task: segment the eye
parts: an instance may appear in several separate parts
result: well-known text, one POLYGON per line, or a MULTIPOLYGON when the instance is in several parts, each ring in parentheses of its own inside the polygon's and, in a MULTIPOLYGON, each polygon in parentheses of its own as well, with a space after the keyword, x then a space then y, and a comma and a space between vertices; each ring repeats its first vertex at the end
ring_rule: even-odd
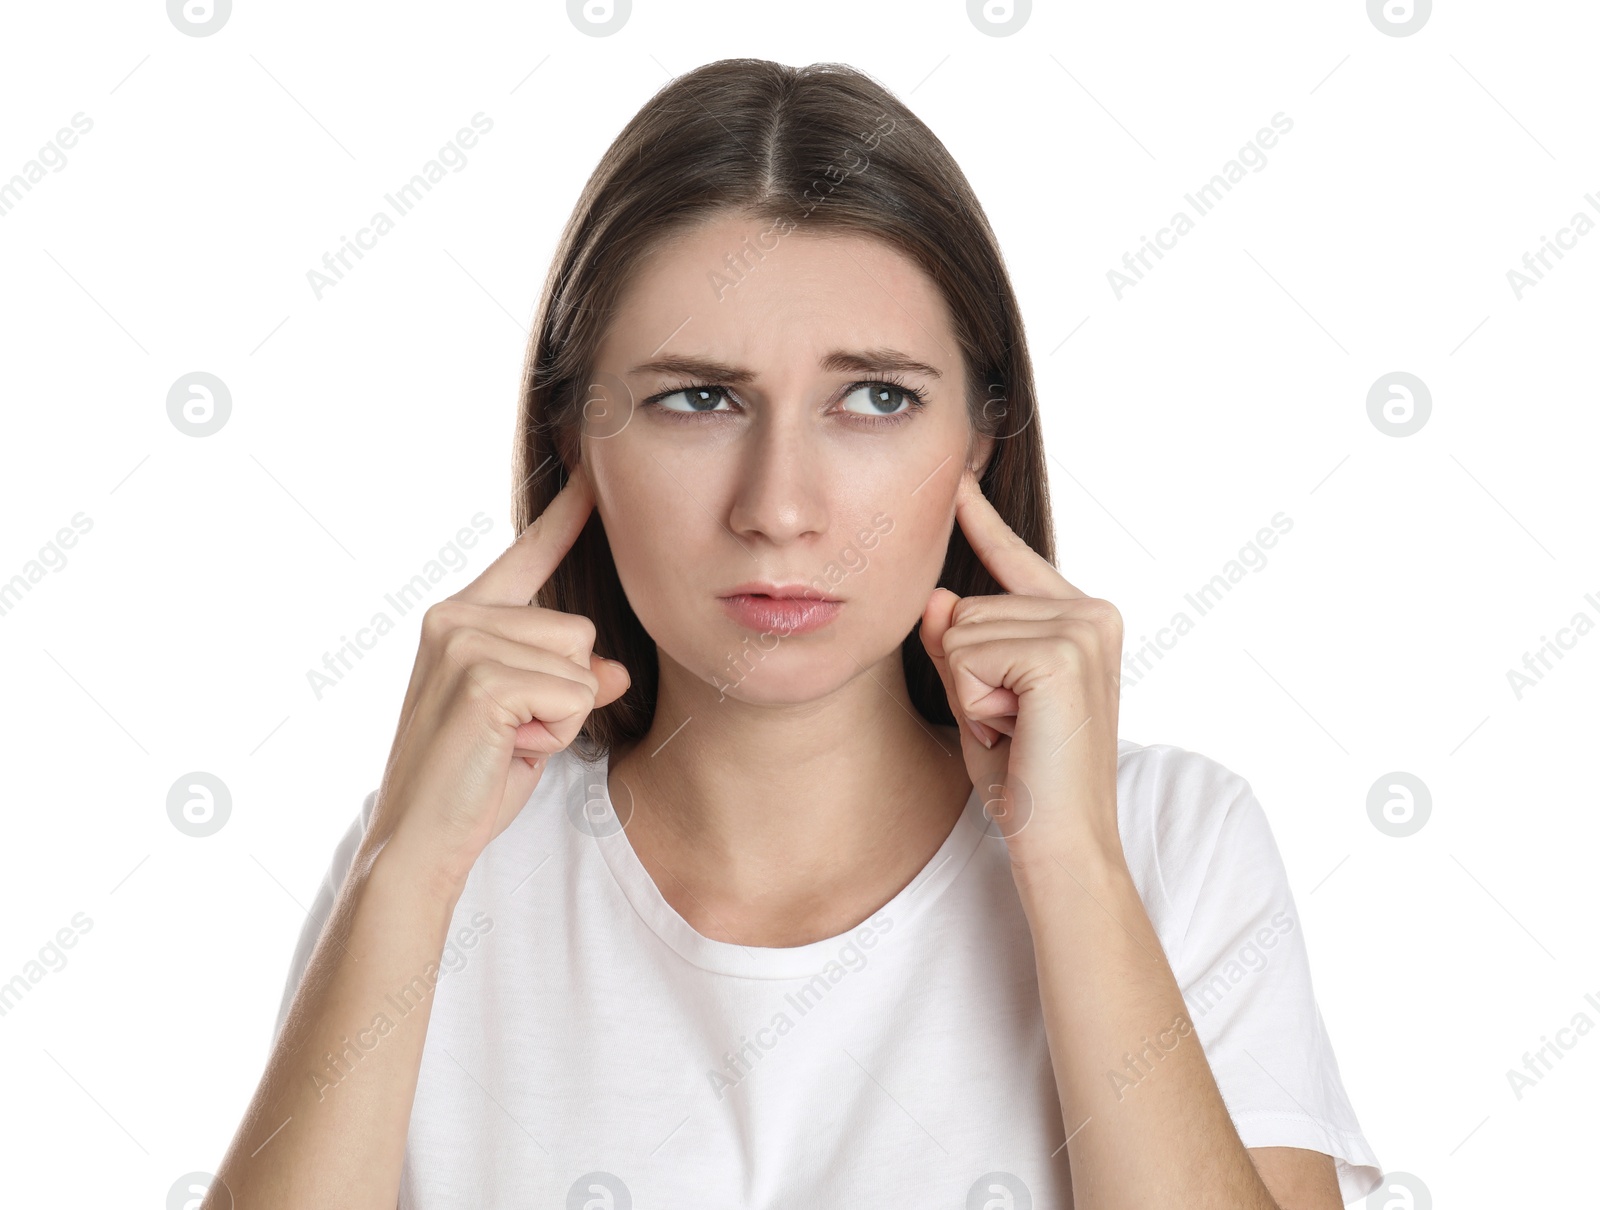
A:
POLYGON ((720 387, 709 385, 695 385, 670 391, 653 397, 646 402, 669 412, 688 414, 728 410, 717 408, 718 403, 727 401, 726 391, 720 387), (681 400, 688 406, 677 406, 676 401, 681 400))
POLYGON ((846 397, 846 410, 858 415, 879 419, 896 418, 914 411, 923 405, 923 397, 915 389, 888 381, 857 383, 846 397), (864 409, 858 410, 848 406, 851 400, 858 399, 865 405, 864 409))

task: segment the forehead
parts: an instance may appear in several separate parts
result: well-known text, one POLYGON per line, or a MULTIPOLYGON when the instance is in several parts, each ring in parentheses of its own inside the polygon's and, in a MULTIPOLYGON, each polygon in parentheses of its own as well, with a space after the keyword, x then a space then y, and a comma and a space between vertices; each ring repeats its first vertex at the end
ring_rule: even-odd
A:
POLYGON ((720 215, 665 241, 642 261, 623 289, 598 359, 611 367, 665 353, 711 354, 768 373, 813 369, 825 351, 842 348, 890 347, 939 368, 947 381, 956 377, 961 358, 948 307, 934 282, 915 261, 885 242, 864 235, 807 230, 804 219, 796 220, 788 234, 773 220, 720 215))

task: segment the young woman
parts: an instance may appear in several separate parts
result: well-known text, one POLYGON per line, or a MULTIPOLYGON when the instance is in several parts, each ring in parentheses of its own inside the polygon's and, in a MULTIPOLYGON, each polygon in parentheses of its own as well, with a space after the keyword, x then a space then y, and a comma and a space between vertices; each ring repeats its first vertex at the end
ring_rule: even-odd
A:
POLYGON ((1120 616, 1055 569, 1042 439, 1022 321, 995 239, 967 182, 941 143, 880 85, 852 69, 732 59, 695 70, 666 86, 623 131, 596 169, 561 240, 532 332, 521 398, 514 503, 518 539, 463 591, 429 609, 386 771, 338 850, 295 957, 267 1070, 218 1175, 240 1206, 443 1207, 1208 1207, 1325 1210, 1369 1192, 1379 1172, 1347 1099, 1312 991, 1305 945, 1271 829, 1247 782, 1199 754, 1117 738, 1120 616))

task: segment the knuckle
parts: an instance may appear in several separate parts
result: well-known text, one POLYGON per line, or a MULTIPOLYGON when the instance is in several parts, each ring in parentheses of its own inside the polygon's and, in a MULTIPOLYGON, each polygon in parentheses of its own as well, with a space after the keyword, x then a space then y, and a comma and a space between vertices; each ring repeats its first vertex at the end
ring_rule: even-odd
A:
POLYGON ((1032 550, 1027 541, 1012 528, 1010 524, 1002 519, 1000 531, 995 537, 995 544, 1005 553, 1012 553, 1032 550))
POLYGON ((445 631, 436 641, 443 654, 454 663, 464 668, 470 668, 480 647, 480 637, 478 632, 466 627, 457 626, 445 631))
POLYGON ((596 640, 597 632, 595 623, 586 615, 536 607, 537 638, 529 641, 550 650, 569 650, 576 652, 591 650, 596 640))
POLYGON ((553 673, 539 674, 541 698, 549 703, 550 718, 540 720, 548 723, 580 717, 592 709, 596 693, 583 683, 553 673))
POLYGON ((959 690, 960 685, 964 683, 961 674, 965 669, 966 663, 960 651, 947 648, 945 658, 945 666, 950 678, 951 685, 959 690))
MULTIPOLYGON (((960 689, 971 684, 980 679, 972 669, 970 648, 959 648, 948 654, 947 665, 955 685, 960 689)), ((964 699, 968 694, 958 693, 964 699)))
POLYGON ((1054 660, 1061 667, 1071 672, 1079 672, 1087 662, 1087 654, 1080 639, 1071 635, 1066 635, 1057 640, 1054 646, 1054 660))
POLYGON ((458 692, 464 701, 478 709, 500 709, 500 702, 492 688, 491 666, 485 660, 463 664, 462 675, 458 684, 458 692))
POLYGON ((952 611, 952 625, 982 620, 990 614, 995 601, 993 596, 962 596, 952 611))
POLYGON ((572 693, 576 708, 574 712, 587 712, 593 709, 598 690, 598 684, 592 687, 584 682, 568 682, 573 686, 572 693))
POLYGON ((571 635, 576 642, 586 649, 592 648, 596 640, 597 634, 597 627, 593 620, 586 615, 576 614, 569 614, 569 625, 571 635))
POLYGON ((1087 602, 1089 615, 1092 620, 1107 628, 1121 629, 1123 621, 1120 611, 1111 601, 1097 598, 1089 598, 1087 602))
POLYGON ((462 602, 452 598, 445 598, 429 606, 424 612, 421 623, 421 632, 425 640, 434 643, 438 643, 460 624, 462 616, 462 602))

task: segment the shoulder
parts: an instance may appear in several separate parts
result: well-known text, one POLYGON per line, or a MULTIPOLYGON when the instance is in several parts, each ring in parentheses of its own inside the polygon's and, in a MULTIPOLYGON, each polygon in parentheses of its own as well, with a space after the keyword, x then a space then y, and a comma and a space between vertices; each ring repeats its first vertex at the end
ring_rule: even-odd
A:
POLYGON ((363 834, 370 828, 372 816, 378 799, 379 790, 375 788, 364 797, 359 814, 359 829, 363 834))
POLYGON ((1281 865, 1266 817, 1246 778, 1211 757, 1170 744, 1141 744, 1122 739, 1118 746, 1118 817, 1125 855, 1148 909, 1178 929, 1180 936, 1208 884, 1224 879, 1233 880, 1249 866, 1267 883, 1281 879, 1281 865))
MULTIPOLYGON (((531 846, 546 848, 573 829, 563 826, 568 824, 581 831, 585 826, 585 817, 602 805, 590 801, 603 794, 604 761, 585 760, 569 748, 554 753, 529 798, 510 825, 486 847, 478 859, 471 876, 478 876, 479 867, 515 859, 531 846)), ((321 916, 325 919, 370 827, 381 789, 376 787, 367 793, 356 815, 337 842, 320 893, 321 916)))
POLYGON ((1222 801, 1230 801, 1250 792, 1243 777, 1211 757, 1170 744, 1142 744, 1121 738, 1118 743, 1118 791, 1132 793, 1134 805, 1163 814, 1163 823, 1177 824, 1193 817, 1197 808, 1222 801))
POLYGON ((1213 758, 1170 745, 1146 745, 1119 743, 1119 818, 1125 854, 1229 1113, 1246 1149, 1291 1148, 1332 1156, 1342 1201, 1355 1201, 1379 1185, 1381 1168, 1354 1114, 1314 992, 1305 930, 1297 912, 1287 871, 1264 811, 1247 780, 1213 758))

